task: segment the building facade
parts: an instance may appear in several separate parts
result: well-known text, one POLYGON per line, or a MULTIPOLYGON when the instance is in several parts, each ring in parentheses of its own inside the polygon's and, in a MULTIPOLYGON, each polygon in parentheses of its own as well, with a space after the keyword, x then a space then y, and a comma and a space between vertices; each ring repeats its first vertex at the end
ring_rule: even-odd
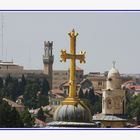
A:
POLYGON ((106 85, 106 77, 102 74, 98 73, 100 72, 93 73, 94 72, 90 73, 87 75, 87 79, 88 79, 93 82, 92 83, 94 86, 94 90, 98 92, 98 91, 102 91, 102 89, 105 89, 106 85))
POLYGON ((125 127, 126 125, 126 115, 125 117, 126 109, 126 101, 125 92, 122 88, 121 90, 121 78, 118 70, 117 70, 114 65, 109 72, 107 78, 106 87, 107 88, 103 89, 102 98, 102 112, 101 114, 97 114, 93 116, 93 121, 100 121, 102 125, 102 127, 118 127, 116 128, 125 127))
POLYGON ((121 78, 119 73, 117 69, 113 67, 109 72, 108 74, 107 81, 106 89, 103 90, 102 99, 102 113, 105 114, 125 114, 126 107, 124 106, 126 106, 125 91, 121 89, 121 78))
POLYGON ((52 89, 59 89, 60 84, 64 82, 68 81, 68 71, 66 70, 54 70, 53 73, 53 78, 52 85, 52 89))
MULTIPOLYGON (((68 82, 69 81, 69 77, 70 73, 69 69, 67 70, 55 70, 54 69, 53 74, 52 89, 59 89, 62 84, 68 82)), ((84 73, 83 69, 82 69, 78 67, 76 67, 75 77, 77 85, 78 84, 83 80, 83 73, 84 73)))

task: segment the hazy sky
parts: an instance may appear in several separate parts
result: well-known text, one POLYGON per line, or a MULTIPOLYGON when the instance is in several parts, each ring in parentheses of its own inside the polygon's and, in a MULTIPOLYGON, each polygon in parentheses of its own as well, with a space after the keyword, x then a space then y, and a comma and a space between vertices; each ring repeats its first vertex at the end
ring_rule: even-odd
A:
MULTIPOLYGON (((4 55, 4 59, 9 61, 14 60, 14 62, 24 66, 25 69, 42 69, 43 67, 42 57, 44 49, 44 41, 54 41, 53 49, 54 57, 54 69, 68 69, 69 65, 69 60, 64 63, 60 63, 60 49, 66 49, 69 53, 69 38, 68 34, 73 28, 80 34, 77 38, 77 54, 81 50, 86 51, 86 64, 81 64, 77 61, 78 66, 84 69, 85 73, 97 71, 103 72, 110 69, 112 65, 112 61, 115 60, 116 62, 116 67, 119 69, 120 73, 140 73, 140 16, 140 12, 75 12, 39 12, 13 12, 11 13, 7 12, 3 14, 4 16, 4 28, 3 32, 4 42, 4 49, 3 53, 4 55)), ((2 28, 0 26, 0 43, 1 41, 2 28)), ((0 45, 0 52, 1 52, 2 48, 1 42, 0 45)), ((2 53, 0 54, 0 58, 2 58, 2 53)))

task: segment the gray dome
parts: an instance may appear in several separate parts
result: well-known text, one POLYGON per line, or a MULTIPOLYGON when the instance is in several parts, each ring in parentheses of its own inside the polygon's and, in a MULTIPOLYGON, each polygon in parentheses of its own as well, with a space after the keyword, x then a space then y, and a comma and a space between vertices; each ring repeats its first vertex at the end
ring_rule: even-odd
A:
POLYGON ((84 103, 80 101, 77 105, 60 105, 56 110, 54 114, 54 121, 59 121, 74 122, 91 122, 92 118, 91 113, 89 109, 84 103))

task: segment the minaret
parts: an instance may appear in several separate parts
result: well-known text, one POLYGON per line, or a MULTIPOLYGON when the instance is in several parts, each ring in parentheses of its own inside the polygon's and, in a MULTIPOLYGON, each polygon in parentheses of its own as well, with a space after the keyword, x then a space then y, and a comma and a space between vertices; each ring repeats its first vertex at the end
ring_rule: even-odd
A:
POLYGON ((121 89, 121 78, 119 72, 115 67, 115 62, 113 62, 113 66, 109 72, 107 78, 107 80, 106 89, 103 90, 102 101, 102 114, 119 115, 124 115, 125 113, 125 106, 126 102, 125 95, 125 91, 121 89))
POLYGON ((52 48, 53 50, 52 45, 53 47, 53 42, 52 41, 50 42, 48 41, 47 43, 45 40, 44 45, 44 55, 43 56, 44 70, 43 72, 44 74, 49 76, 49 79, 50 89, 52 89, 52 84, 53 70, 53 65, 54 57, 52 53, 52 48))

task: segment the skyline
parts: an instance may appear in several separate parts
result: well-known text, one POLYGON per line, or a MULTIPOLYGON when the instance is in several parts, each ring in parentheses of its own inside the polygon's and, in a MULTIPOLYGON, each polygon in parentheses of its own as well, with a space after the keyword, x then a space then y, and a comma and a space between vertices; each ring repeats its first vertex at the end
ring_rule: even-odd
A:
MULTIPOLYGON (((54 61, 53 68, 54 70, 63 69, 67 70, 69 67, 69 62, 63 63, 60 62, 60 53, 61 49, 66 49, 69 53, 69 38, 68 33, 74 28, 79 34, 77 38, 77 53, 80 51, 86 51, 86 64, 82 65, 77 61, 77 66, 83 68, 85 73, 98 71, 103 72, 110 69, 112 66, 112 61, 116 60, 116 68, 122 73, 139 73, 140 66, 134 63, 139 60, 139 48, 140 44, 139 39, 140 30, 139 26, 140 22, 140 13, 136 12, 72 12, 21 12, 15 12, 11 13, 7 12, 3 13, 4 17, 3 39, 4 47, 4 60, 10 61, 13 59, 15 63, 18 63, 19 65, 23 65, 25 69, 43 69, 43 64, 42 57, 44 49, 44 41, 53 41, 54 43, 53 47, 54 61)), ((0 44, 0 51, 2 48, 2 44, 0 44)), ((2 29, 0 26, 0 36, 2 29)), ((0 58, 3 56, 0 54, 0 58)), ((1 35, 0 38, 1 41, 1 35)))

